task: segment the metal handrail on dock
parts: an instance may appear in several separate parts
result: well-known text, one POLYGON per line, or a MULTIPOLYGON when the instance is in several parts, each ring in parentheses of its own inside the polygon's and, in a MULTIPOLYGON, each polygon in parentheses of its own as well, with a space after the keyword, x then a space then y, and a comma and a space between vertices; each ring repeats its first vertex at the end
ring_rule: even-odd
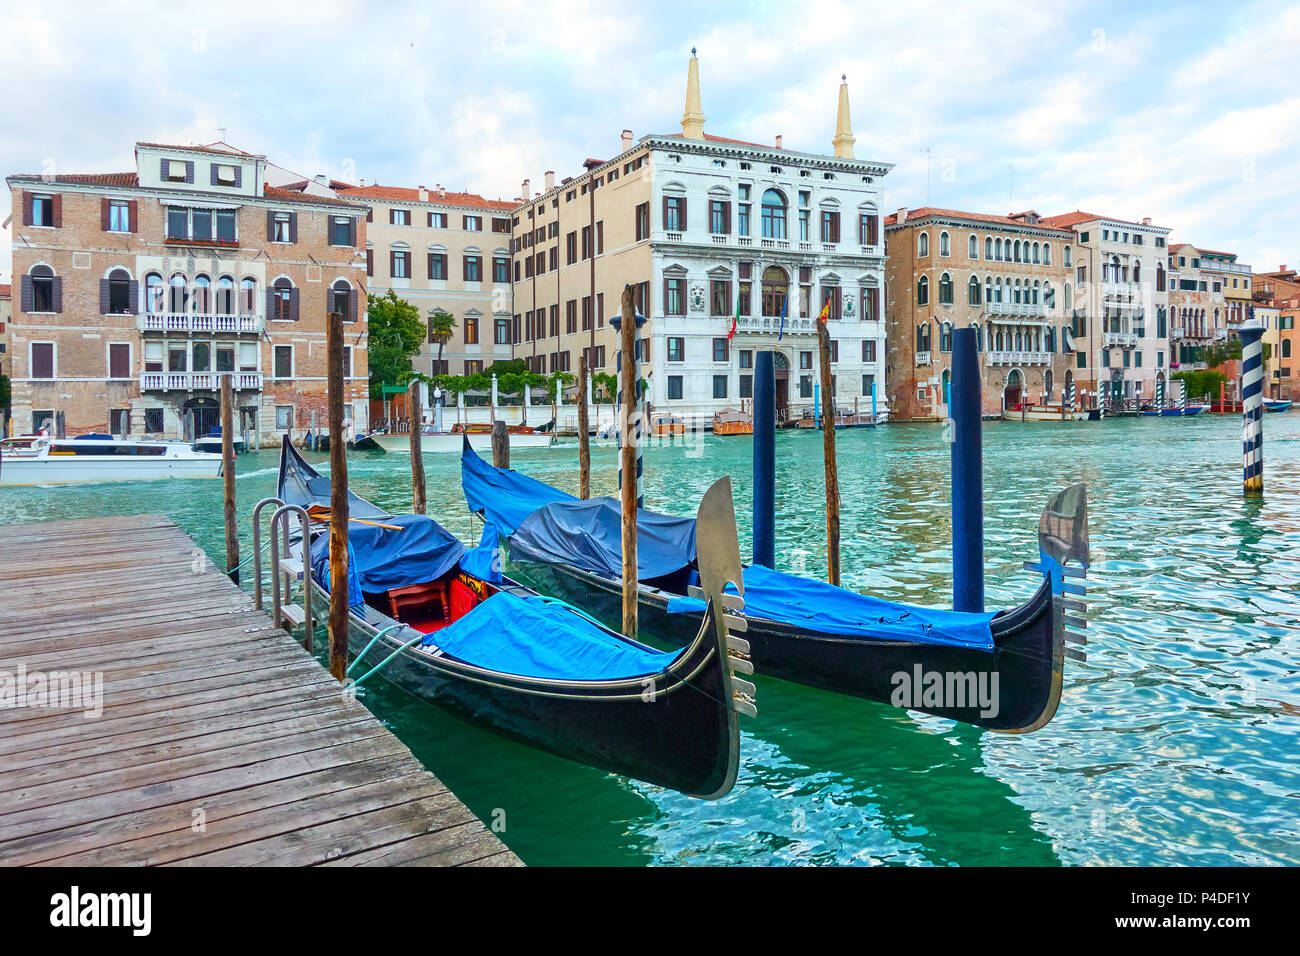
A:
POLYGON ((254 507, 252 513, 253 558, 254 566, 254 587, 255 609, 263 610, 261 547, 261 524, 260 515, 264 507, 274 504, 278 507, 283 506, 284 502, 277 497, 269 497, 260 500, 254 507))
POLYGON ((290 515, 297 514, 300 520, 302 548, 301 573, 303 580, 304 620, 304 641, 307 651, 313 651, 314 630, 310 591, 310 518, 306 510, 301 505, 283 504, 272 515, 269 528, 271 536, 271 570, 273 593, 272 620, 281 627, 285 619, 291 619, 282 606, 280 586, 284 577, 284 605, 292 606, 292 581, 295 573, 281 567, 280 542, 282 536, 287 559, 291 556, 289 522, 290 515))

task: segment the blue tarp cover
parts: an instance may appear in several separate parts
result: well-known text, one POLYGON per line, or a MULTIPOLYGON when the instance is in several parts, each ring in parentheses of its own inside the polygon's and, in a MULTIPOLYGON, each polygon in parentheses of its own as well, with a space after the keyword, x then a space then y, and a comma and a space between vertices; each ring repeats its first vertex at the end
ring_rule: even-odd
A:
MULTIPOLYGON (((464 545, 433 519, 423 515, 384 517, 384 523, 401 527, 400 531, 354 522, 349 524, 350 566, 350 571, 355 570, 364 591, 374 593, 434 581, 453 568, 465 552, 464 545)), ((312 569, 315 579, 324 587, 329 587, 328 550, 328 534, 319 536, 312 546, 312 569)))
MULTIPOLYGON (((995 614, 961 612, 899 604, 860 594, 817 581, 753 565, 744 570, 745 616, 765 618, 822 633, 949 645, 993 651, 994 647, 989 623, 995 614)), ((704 607, 703 602, 693 598, 677 598, 669 600, 668 613, 700 612, 704 607)))
POLYGON ((487 523, 496 527, 501 536, 510 536, 530 514, 550 502, 579 500, 568 494, 537 480, 510 470, 498 469, 482 459, 471 449, 465 448, 462 453, 462 486, 470 511, 482 514, 487 523))
POLYGON ((561 603, 539 596, 522 596, 502 591, 494 594, 456 621, 424 638, 425 646, 436 646, 462 661, 498 672, 538 678, 580 680, 612 680, 659 673, 667 668, 683 651, 663 652, 637 647, 613 635, 561 603))
MULTIPOLYGON (((604 497, 590 500, 557 501, 543 506, 527 517, 509 539, 511 560, 568 564, 603 576, 622 578, 621 507, 613 498, 604 497)), ((641 510, 638 514, 637 527, 638 580, 660 577, 690 566, 695 558, 695 521, 641 510)))

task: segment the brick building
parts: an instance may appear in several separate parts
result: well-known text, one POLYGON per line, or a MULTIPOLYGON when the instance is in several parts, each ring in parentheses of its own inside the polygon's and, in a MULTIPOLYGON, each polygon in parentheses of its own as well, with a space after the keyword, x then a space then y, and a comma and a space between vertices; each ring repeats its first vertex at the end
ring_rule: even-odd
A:
POLYGON ((894 420, 934 420, 947 418, 951 381, 952 330, 970 327, 976 328, 982 379, 982 411, 992 416, 1023 399, 1059 401, 1062 387, 1072 380, 1068 330, 1071 305, 1071 231, 1043 225, 1033 211, 1004 216, 925 207, 916 210, 900 209, 884 221, 888 250, 886 273, 887 381, 894 420))
POLYGON ((1267 306, 1277 310, 1277 352, 1270 362, 1269 395, 1280 398, 1300 399, 1300 333, 1297 329, 1297 318, 1300 314, 1300 273, 1281 264, 1276 272, 1259 273, 1254 276, 1253 298, 1256 305, 1267 306))
POLYGON ((344 313, 350 366, 348 399, 357 431, 366 426, 365 205, 332 196, 267 185, 267 159, 220 143, 201 147, 136 143, 134 171, 105 174, 12 175, 14 307, 10 333, 15 429, 37 428, 47 419, 69 434, 99 431, 189 439, 205 433, 219 418, 219 374, 233 372, 240 415, 268 441, 287 430, 306 428, 313 410, 322 424, 325 412, 325 329, 327 312, 334 308, 344 313))

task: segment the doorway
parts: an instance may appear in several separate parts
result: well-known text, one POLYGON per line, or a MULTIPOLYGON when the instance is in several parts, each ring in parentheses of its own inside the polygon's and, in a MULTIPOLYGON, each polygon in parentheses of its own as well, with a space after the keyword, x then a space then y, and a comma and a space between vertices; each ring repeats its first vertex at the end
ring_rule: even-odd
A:
POLYGON ((182 417, 184 430, 183 438, 188 442, 208 435, 213 428, 220 425, 220 405, 218 401, 211 398, 202 397, 191 399, 184 404, 182 417))

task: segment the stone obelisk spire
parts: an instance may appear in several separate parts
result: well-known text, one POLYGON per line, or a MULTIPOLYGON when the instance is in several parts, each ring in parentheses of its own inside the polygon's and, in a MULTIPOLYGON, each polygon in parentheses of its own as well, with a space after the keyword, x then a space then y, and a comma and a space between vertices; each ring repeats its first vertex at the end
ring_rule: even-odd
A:
POLYGON ((689 62, 685 109, 681 124, 684 138, 695 139, 704 139, 703 129, 705 118, 702 113, 701 102, 698 60, 696 56, 696 49, 692 48, 692 56, 689 62))
POLYGON ((854 158, 854 152, 853 147, 855 140, 851 127, 849 102, 846 75, 842 75, 842 81, 839 93, 836 133, 833 139, 833 148, 835 157, 854 158))

